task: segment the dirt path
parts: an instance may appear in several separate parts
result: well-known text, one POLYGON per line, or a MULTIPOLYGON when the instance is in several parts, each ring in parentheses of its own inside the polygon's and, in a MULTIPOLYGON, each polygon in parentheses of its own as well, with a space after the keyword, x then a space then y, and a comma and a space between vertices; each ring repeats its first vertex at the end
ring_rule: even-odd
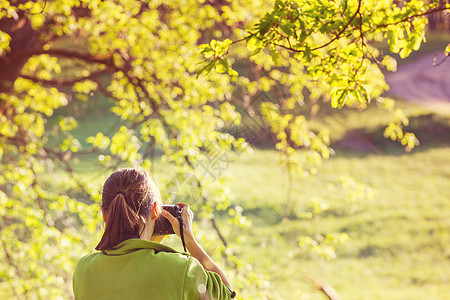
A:
MULTIPOLYGON (((433 60, 437 54, 427 54, 418 59, 399 66, 397 72, 388 74, 386 80, 390 87, 389 94, 394 97, 402 99, 423 105, 431 109, 448 114, 450 114, 450 57, 439 66, 433 67, 433 60)), ((444 53, 439 53, 436 58, 436 63, 441 62, 444 57, 444 53)))

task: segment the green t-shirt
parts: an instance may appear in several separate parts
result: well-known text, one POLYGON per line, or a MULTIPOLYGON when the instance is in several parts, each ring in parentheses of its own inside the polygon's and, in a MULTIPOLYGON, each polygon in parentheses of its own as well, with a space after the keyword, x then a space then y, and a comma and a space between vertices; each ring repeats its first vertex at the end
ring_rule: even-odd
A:
POLYGON ((180 253, 169 247, 158 243, 137 239, 129 239, 116 246, 115 250, 109 250, 104 253, 98 252, 87 255, 80 259, 75 270, 73 278, 73 287, 75 299, 79 300, 96 299, 155 299, 167 300, 176 299, 191 300, 204 299, 213 300, 230 299, 230 292, 228 288, 222 281, 219 275, 213 272, 205 270, 196 259, 185 253, 180 253))

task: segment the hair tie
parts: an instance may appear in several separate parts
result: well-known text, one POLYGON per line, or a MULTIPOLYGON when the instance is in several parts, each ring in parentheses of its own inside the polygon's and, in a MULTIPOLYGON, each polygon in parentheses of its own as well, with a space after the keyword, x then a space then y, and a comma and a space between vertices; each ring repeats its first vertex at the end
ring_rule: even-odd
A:
POLYGON ((126 197, 126 193, 123 191, 118 191, 117 195, 116 196, 119 194, 122 194, 125 199, 126 197))

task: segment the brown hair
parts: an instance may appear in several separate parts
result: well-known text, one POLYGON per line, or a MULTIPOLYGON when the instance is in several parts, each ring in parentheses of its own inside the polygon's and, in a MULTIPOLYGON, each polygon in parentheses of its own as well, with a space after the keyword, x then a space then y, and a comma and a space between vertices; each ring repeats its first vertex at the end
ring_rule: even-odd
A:
POLYGON ((147 218, 152 211, 154 203, 157 202, 157 209, 160 210, 161 204, 161 198, 159 190, 146 170, 140 167, 134 168, 126 168, 120 169, 112 173, 106 181, 103 187, 102 200, 102 206, 108 215, 105 231, 99 243, 96 247, 97 250, 105 250, 112 249, 121 242, 129 238, 139 238, 141 232, 144 228, 147 218))

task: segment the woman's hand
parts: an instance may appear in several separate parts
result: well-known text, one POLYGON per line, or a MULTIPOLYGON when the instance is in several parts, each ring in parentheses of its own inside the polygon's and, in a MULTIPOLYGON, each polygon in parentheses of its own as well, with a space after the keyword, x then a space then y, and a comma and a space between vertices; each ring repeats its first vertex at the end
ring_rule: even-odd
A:
MULTIPOLYGON (((212 271, 218 274, 221 278, 223 282, 231 288, 231 285, 227 278, 225 274, 214 262, 197 242, 195 239, 192 228, 193 221, 194 215, 190 209, 188 204, 182 203, 178 203, 176 204, 182 208, 181 216, 185 225, 184 229, 184 236, 187 249, 191 255, 199 261, 206 270, 212 271)), ((165 218, 168 219, 172 226, 175 233, 180 237, 180 230, 179 221, 167 211, 163 210, 162 213, 165 218)))
MULTIPOLYGON (((195 240, 192 227, 194 215, 188 204, 184 203, 177 203, 176 205, 180 206, 182 209, 181 213, 184 224, 183 232, 186 242, 196 241, 195 240)), ((180 227, 178 219, 174 217, 171 213, 163 209, 162 214, 171 224, 174 231, 178 237, 181 237, 180 232, 180 227)))

